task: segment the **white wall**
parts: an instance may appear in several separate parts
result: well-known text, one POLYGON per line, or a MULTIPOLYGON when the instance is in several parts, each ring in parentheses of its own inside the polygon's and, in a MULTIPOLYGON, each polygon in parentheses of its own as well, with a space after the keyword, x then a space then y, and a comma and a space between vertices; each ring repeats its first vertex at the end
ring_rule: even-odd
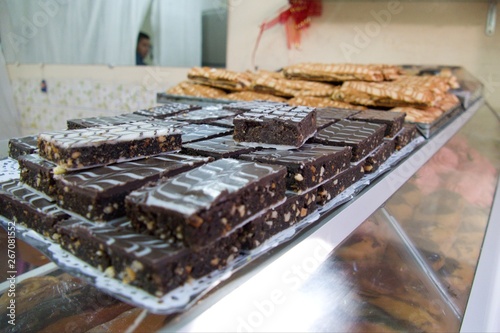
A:
POLYGON ((131 112, 156 105, 156 94, 165 90, 186 78, 188 68, 177 68, 146 66, 133 66, 111 67, 97 65, 93 66, 51 65, 16 65, 12 64, 7 66, 15 103, 20 115, 21 129, 21 135, 37 134, 44 131, 66 128, 66 121, 71 118, 92 117, 106 115, 115 115, 131 112), (47 93, 41 92, 40 86, 42 78, 47 84, 47 93))
MULTIPOLYGON (((302 33, 301 49, 287 50, 284 26, 278 25, 264 33, 255 60, 255 65, 262 69, 274 70, 287 65, 303 61, 414 64, 439 64, 464 66, 485 84, 485 96, 491 104, 500 110, 500 26, 492 37, 485 36, 485 27, 488 5, 487 1, 422 1, 418 2, 398 1, 341 1, 323 0, 323 16, 312 19, 312 26, 302 33)), ((260 25, 264 20, 273 18, 279 9, 289 2, 285 0, 266 1, 262 0, 231 0, 229 6, 227 68, 237 70, 252 69, 252 53, 258 34, 260 25)))

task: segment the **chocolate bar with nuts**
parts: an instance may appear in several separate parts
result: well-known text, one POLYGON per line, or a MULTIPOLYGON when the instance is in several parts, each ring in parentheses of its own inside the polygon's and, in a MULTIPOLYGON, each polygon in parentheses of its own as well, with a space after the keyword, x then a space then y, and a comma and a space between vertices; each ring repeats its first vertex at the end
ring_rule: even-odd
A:
POLYGON ((369 110, 365 110, 367 111, 360 112, 350 117, 351 120, 362 121, 381 124, 385 124, 387 126, 385 132, 385 137, 392 137, 401 130, 405 119, 405 114, 398 112, 383 111, 369 110))
POLYGON ((283 106, 287 106, 287 104, 279 102, 269 101, 241 101, 227 104, 222 106, 223 109, 229 110, 237 113, 241 113, 250 111, 254 109, 258 109, 262 108, 265 109, 278 108, 283 106))
POLYGON ((181 149, 181 132, 172 127, 165 127, 151 122, 136 122, 136 123, 61 131, 49 132, 40 134, 38 142, 40 156, 53 162, 64 169, 73 170, 142 158, 166 152, 181 149))
POLYGON ((388 139, 394 141, 396 150, 400 150, 401 149, 407 145, 416 137, 417 133, 417 129, 415 124, 413 124, 405 123, 400 131, 392 138, 388 139))
POLYGON ((353 165, 336 176, 320 185, 317 190, 317 204, 324 205, 335 198, 349 187, 355 183, 359 180, 364 176, 364 169, 362 163, 357 165, 353 165))
POLYGON ((234 119, 234 129, 233 138, 236 142, 254 146, 269 147, 273 146, 297 148, 303 145, 316 131, 316 113, 314 108, 304 107, 282 106, 277 108, 272 106, 264 108, 256 108, 242 114, 238 115, 234 119))
POLYGON ((386 140, 378 147, 367 156, 362 162, 365 173, 373 173, 391 156, 395 149, 395 142, 393 141, 386 140))
POLYGON ((11 138, 8 143, 9 153, 9 157, 16 159, 22 155, 32 154, 38 151, 38 136, 30 136, 15 138, 11 138))
POLYGON ((333 108, 316 108, 317 118, 317 126, 318 130, 326 127, 338 121, 350 118, 352 116, 358 114, 361 110, 352 110, 333 108))
POLYGON ((205 123, 219 119, 230 117, 234 117, 235 113, 229 110, 225 110, 218 106, 207 106, 203 108, 198 110, 186 112, 173 116, 172 117, 173 120, 186 122, 191 123, 205 123))
POLYGON ((32 189, 18 182, 18 180, 12 180, 0 183, 0 214, 6 218, 17 223, 25 225, 39 233, 51 238, 55 234, 55 229, 56 224, 70 217, 67 213, 63 211, 53 202, 49 200, 32 189))
POLYGON ((253 216, 282 201, 285 196, 285 179, 286 171, 285 167, 231 159, 220 159, 168 179, 152 186, 146 186, 131 193, 126 199, 127 213, 137 231, 152 234, 168 242, 174 241, 181 242, 190 247, 199 248, 207 245, 224 236, 253 216))
POLYGON ((281 165, 287 167, 287 189, 296 192, 301 192, 314 187, 327 179, 331 178, 349 166, 351 157, 351 151, 349 147, 339 147, 316 144, 305 144, 298 149, 288 150, 265 149, 246 154, 242 154, 237 158, 245 160, 255 161, 263 163, 281 165))
POLYGON ((156 296, 161 296, 170 291, 189 282, 193 278, 198 278, 223 267, 238 255, 239 249, 234 241, 236 234, 232 237, 224 238, 198 251, 194 251, 180 244, 170 244, 162 240, 149 235, 139 234, 126 226, 127 222, 100 224, 73 218, 59 225, 57 230, 61 240, 61 244, 64 249, 102 271, 107 275, 120 280, 125 283, 138 287, 156 296))
POLYGON ((162 105, 153 107, 148 109, 135 111, 134 114, 150 118, 160 119, 164 119, 181 113, 202 108, 200 106, 178 103, 167 103, 162 105))
POLYGON ((232 134, 232 129, 226 127, 216 126, 208 124, 190 124, 186 123, 179 126, 178 128, 182 133, 182 141, 183 145, 189 143, 210 139, 230 134, 232 134))
POLYGON ((352 147, 352 157, 351 161, 354 162, 361 160, 369 153, 382 143, 384 136, 386 125, 382 124, 367 123, 356 121, 342 120, 327 127, 319 131, 312 140, 314 142, 330 145, 339 146, 348 146, 352 147))
POLYGON ((258 247, 268 239, 282 231, 289 228, 316 210, 316 197, 317 189, 310 189, 312 190, 299 194, 291 192, 287 192, 287 197, 284 203, 271 209, 262 216, 253 220, 242 227, 238 234, 238 242, 242 250, 250 250, 258 247))
POLYGON ((147 117, 136 114, 130 113, 132 114, 124 114, 115 116, 111 116, 93 117, 85 118, 71 119, 67 120, 67 129, 78 129, 103 126, 116 125, 126 124, 141 121, 148 121, 151 117, 147 117))
POLYGON ((195 142, 183 144, 182 151, 183 153, 196 156, 196 155, 209 156, 213 157, 217 159, 224 158, 235 158, 240 155, 254 151, 257 148, 251 147, 247 147, 236 144, 233 139, 231 135, 225 135, 227 136, 218 137, 206 140, 195 142))
POLYGON ((50 197, 56 197, 56 185, 54 177, 54 170, 57 165, 42 158, 37 154, 31 154, 29 155, 24 155, 19 157, 18 160, 20 168, 20 181, 43 193, 44 193, 50 197))
POLYGON ((173 154, 164 154, 141 160, 120 163, 69 174, 56 176, 58 204, 62 207, 77 213, 88 219, 98 221, 108 221, 125 215, 124 198, 132 191, 150 182, 154 182, 163 177, 170 177, 189 170, 202 164, 209 162, 210 158, 197 157, 171 153, 173 154))

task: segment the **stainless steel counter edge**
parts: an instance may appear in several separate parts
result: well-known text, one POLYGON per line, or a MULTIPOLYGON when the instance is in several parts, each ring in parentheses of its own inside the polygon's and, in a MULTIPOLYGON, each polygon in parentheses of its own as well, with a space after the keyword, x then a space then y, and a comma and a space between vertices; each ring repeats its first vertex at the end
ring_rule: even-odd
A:
POLYGON ((500 179, 497 183, 496 191, 487 229, 470 295, 461 328, 461 332, 500 332, 500 318, 498 314, 500 310, 500 243, 497 236, 500 235, 500 179))

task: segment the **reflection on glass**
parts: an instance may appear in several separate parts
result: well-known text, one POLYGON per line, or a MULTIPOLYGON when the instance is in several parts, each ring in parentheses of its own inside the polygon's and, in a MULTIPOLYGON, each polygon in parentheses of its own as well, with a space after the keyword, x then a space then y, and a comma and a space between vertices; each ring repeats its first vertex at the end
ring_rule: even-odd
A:
POLYGON ((413 259, 387 222, 372 216, 366 221, 334 251, 329 259, 301 291, 313 299, 319 299, 325 305, 309 331, 371 332, 420 331, 443 332, 456 331, 460 322, 447 303, 413 259))
MULTIPOLYGON (((487 135, 478 135, 475 119, 489 120, 491 125, 498 128, 499 124, 491 114, 481 112, 431 158, 386 204, 387 210, 397 221, 429 265, 436 272, 440 283, 459 313, 463 315, 470 292, 495 192, 498 174, 495 165, 500 165, 496 150, 484 149, 483 140, 491 145, 492 138, 487 135)), ((487 131, 491 135, 499 132, 487 131)))

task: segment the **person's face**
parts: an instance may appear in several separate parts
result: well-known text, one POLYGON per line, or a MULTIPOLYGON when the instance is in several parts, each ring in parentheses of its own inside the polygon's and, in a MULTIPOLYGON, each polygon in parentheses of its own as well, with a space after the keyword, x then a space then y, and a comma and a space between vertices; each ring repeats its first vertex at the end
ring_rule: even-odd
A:
POLYGON ((150 40, 146 38, 141 38, 138 43, 137 48, 137 52, 142 56, 140 57, 144 58, 148 55, 150 48, 150 40))

